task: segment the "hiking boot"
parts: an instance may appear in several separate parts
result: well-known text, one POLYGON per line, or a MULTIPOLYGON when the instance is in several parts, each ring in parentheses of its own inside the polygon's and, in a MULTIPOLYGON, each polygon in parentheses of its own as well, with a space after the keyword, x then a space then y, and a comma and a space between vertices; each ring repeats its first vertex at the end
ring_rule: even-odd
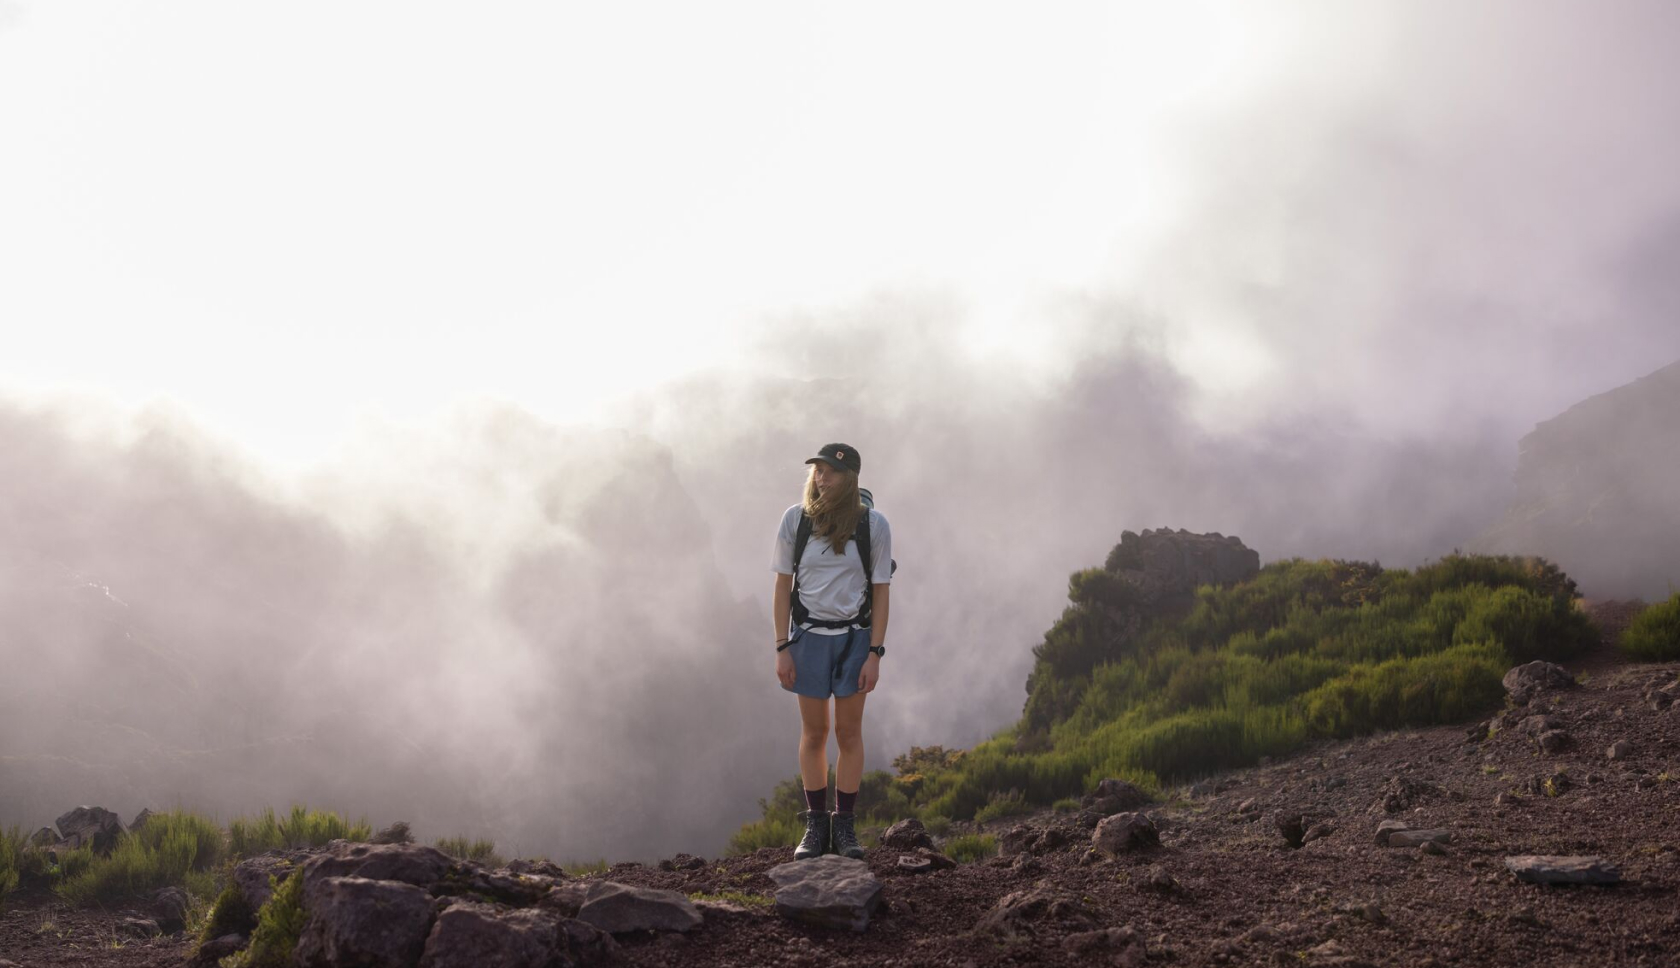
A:
POLYGON ((805 833, 794 854, 795 860, 814 858, 830 852, 830 833, 831 829, 830 814, 824 811, 807 811, 802 815, 806 825, 805 833))
POLYGON ((863 859, 865 855, 864 848, 859 844, 854 829, 854 815, 850 813, 841 813, 837 812, 832 814, 832 853, 855 859, 863 859))

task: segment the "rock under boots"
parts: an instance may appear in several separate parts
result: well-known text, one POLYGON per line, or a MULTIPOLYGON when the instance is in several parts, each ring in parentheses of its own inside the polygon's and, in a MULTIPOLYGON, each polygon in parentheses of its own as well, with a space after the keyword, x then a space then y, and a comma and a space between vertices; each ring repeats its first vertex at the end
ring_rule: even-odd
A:
POLYGON ((832 852, 849 858, 860 859, 865 858, 865 851, 858 841, 854 829, 854 815, 850 813, 841 813, 837 812, 832 815, 832 852))
POLYGON ((806 825, 805 833, 794 854, 796 860, 818 857, 830 852, 831 823, 830 814, 825 811, 807 811, 802 815, 806 825))

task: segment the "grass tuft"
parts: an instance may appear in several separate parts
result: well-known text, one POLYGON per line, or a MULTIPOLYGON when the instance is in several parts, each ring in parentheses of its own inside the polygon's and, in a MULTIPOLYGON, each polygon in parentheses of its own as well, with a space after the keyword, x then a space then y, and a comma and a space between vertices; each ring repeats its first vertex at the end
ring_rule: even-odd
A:
POLYGON ((973 863, 994 856, 998 853, 998 844, 995 836, 990 834, 967 834, 951 838, 944 843, 944 854, 960 863, 973 863))
POLYGON ((450 837, 437 840, 435 846, 444 853, 459 860, 469 861, 491 868, 499 868, 505 866, 505 860, 496 853, 496 846, 493 841, 481 839, 471 840, 465 837, 450 837))
POLYGON ((328 811, 313 811, 302 805, 293 805, 288 815, 282 818, 270 807, 254 818, 239 818, 230 823, 228 830, 230 850, 237 857, 247 857, 274 850, 324 846, 332 840, 367 841, 372 835, 372 828, 363 818, 352 824, 336 813, 328 811))

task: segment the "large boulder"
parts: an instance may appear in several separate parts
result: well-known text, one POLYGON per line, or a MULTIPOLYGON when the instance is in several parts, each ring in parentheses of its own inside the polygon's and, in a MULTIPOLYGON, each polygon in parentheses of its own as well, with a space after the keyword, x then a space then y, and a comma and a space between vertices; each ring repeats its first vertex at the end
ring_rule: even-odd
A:
POLYGON ((1526 705, 1536 696, 1544 692, 1572 688, 1577 685, 1574 677, 1561 667, 1553 663, 1537 660, 1510 669, 1503 678, 1502 682, 1512 702, 1517 705, 1526 705))
POLYGON ((90 845, 96 853, 104 854, 109 853, 124 832, 124 827, 116 814, 102 807, 79 806, 57 818, 56 823, 63 845, 69 849, 90 845))
POLYGON ((294 859, 278 853, 268 853, 240 861, 232 871, 232 879, 253 912, 259 911, 271 898, 274 884, 284 883, 296 869, 294 859))
POLYGON ((1121 543, 1112 550, 1105 564, 1107 570, 1123 574, 1147 601, 1163 602, 1188 598, 1201 584, 1226 585, 1251 579, 1259 573, 1259 553, 1245 546, 1239 538, 1215 533, 1197 534, 1181 529, 1175 531, 1163 528, 1140 532, 1122 532, 1121 543))
POLYGON ((823 927, 840 928, 861 932, 867 929, 869 919, 881 902, 882 886, 864 861, 831 854, 816 858, 786 863, 770 869, 767 874, 778 886, 775 896, 777 912, 792 920, 823 927))
POLYGON ((396 881, 331 876, 305 880, 304 907, 308 913, 295 948, 295 963, 301 968, 410 968, 420 959, 433 924, 434 910, 432 897, 420 887, 396 881))
POLYGON ((553 912, 540 909, 504 911, 492 905, 469 901, 458 901, 439 914, 426 941, 419 968, 547 968, 563 961, 566 945, 560 917, 553 912))
POLYGON ((333 877, 354 877, 375 880, 394 881, 427 888, 444 878, 457 865, 453 859, 435 848, 409 844, 374 844, 333 841, 325 853, 314 856, 303 865, 306 884, 317 879, 333 877))
POLYGON ((609 933, 616 934, 647 930, 684 932, 698 926, 703 919, 698 910, 686 896, 674 891, 638 887, 607 881, 592 884, 577 915, 577 919, 609 933))
POLYGON ((1112 857, 1127 851, 1151 847, 1159 844, 1159 835, 1155 824, 1145 815, 1133 812, 1126 812, 1107 817, 1097 825, 1092 837, 1092 848, 1101 854, 1112 857))

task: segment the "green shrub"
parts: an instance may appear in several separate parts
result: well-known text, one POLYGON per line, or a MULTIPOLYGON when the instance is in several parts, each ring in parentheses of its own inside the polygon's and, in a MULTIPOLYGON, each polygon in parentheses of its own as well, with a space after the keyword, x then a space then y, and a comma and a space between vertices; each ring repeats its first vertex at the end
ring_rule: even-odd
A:
POLYGON ((159 848, 165 840, 179 836, 189 837, 195 843, 193 870, 203 871, 211 869, 226 856, 226 836, 220 826, 212 820, 183 810, 179 809, 150 815, 144 824, 130 831, 129 835, 154 850, 159 848))
POLYGON ((975 812, 974 818, 975 822, 987 822, 1031 812, 1032 808, 1027 802, 1022 792, 1018 788, 992 793, 986 804, 975 812))
POLYGON ((301 805, 294 805, 285 819, 278 817, 272 808, 265 808, 257 818, 237 818, 228 826, 229 843, 232 854, 237 857, 253 856, 270 850, 320 847, 335 839, 366 841, 371 837, 372 827, 363 819, 351 824, 336 813, 325 811, 312 811, 301 805))
POLYGON ((969 834, 950 838, 944 845, 944 854, 960 863, 972 863, 998 854, 998 844, 995 836, 990 834, 969 834))
POLYGON ((773 897, 764 894, 743 892, 736 890, 724 890, 716 892, 693 892, 688 895, 689 899, 695 901, 707 901, 731 903, 749 908, 767 908, 773 906, 775 902, 773 897))
POLYGON ((1618 647, 1632 660, 1646 662, 1672 661, 1680 659, 1680 593, 1676 593, 1668 599, 1650 606, 1639 613, 1624 632, 1618 647))
POLYGON ((209 821, 181 810, 152 816, 144 826, 119 838, 109 855, 97 856, 88 851, 71 851, 60 856, 60 882, 54 890, 67 901, 77 904, 106 903, 141 897, 165 886, 179 886, 200 897, 213 893, 214 877, 208 872, 223 854, 221 831, 209 821))
POLYGON ((947 834, 951 825, 950 817, 942 815, 931 815, 923 819, 925 829, 934 836, 943 836, 947 834))
POLYGON ((1081 808, 1081 802, 1079 799, 1070 797, 1057 800, 1051 805, 1053 812, 1062 813, 1078 812, 1081 808))
POLYGON ((494 841, 479 839, 470 841, 465 837, 440 838, 435 845, 442 852, 457 859, 477 863, 490 868, 504 867, 505 861, 496 853, 494 841))
POLYGON ((1570 602, 1518 587, 1507 586, 1495 589, 1478 600, 1453 633, 1455 643, 1492 642, 1503 646, 1511 664, 1521 664, 1539 659, 1567 660, 1591 648, 1598 637, 1587 617, 1570 602))
POLYGON ((256 925, 256 916, 244 894, 236 884, 230 882, 216 899, 198 935, 201 944, 229 934, 249 935, 256 925))
POLYGON ((257 914, 257 922, 247 949, 223 962, 231 968, 289 968, 293 963, 293 953, 305 920, 303 901, 303 878, 299 872, 287 878, 283 883, 275 884, 272 877, 273 895, 257 914))
POLYGON ((804 825, 796 819, 784 817, 768 817, 746 824, 731 837, 726 852, 731 856, 740 856, 765 847, 792 847, 798 843, 804 832, 804 825))
POLYGON ((576 862, 563 865, 564 872, 575 877, 581 877, 593 874, 605 874, 609 869, 609 863, 604 858, 591 862, 576 862))

